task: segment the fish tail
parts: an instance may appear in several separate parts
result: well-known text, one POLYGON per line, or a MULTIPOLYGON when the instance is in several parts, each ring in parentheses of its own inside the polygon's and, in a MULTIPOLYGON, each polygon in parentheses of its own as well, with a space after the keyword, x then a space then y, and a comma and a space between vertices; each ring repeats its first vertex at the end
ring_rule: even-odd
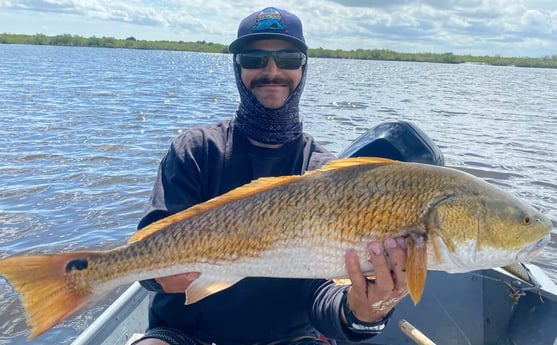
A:
POLYGON ((25 311, 27 323, 30 329, 29 339, 37 337, 74 312, 86 303, 92 294, 91 287, 79 287, 71 284, 66 270, 76 267, 68 264, 83 256, 83 253, 67 253, 50 255, 28 256, 11 257, 0 261, 0 276, 4 276, 18 293, 25 311))

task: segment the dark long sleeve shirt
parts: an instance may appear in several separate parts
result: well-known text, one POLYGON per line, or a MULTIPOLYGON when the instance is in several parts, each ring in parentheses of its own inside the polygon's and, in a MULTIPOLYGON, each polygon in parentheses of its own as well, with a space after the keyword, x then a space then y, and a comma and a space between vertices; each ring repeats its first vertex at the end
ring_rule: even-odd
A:
MULTIPOLYGON (((315 335, 317 331, 329 338, 347 340, 364 340, 372 335, 351 334, 342 324, 340 317, 340 302, 344 288, 330 281, 310 279, 246 278, 233 286, 186 307, 184 294, 166 294, 154 280, 140 282, 145 288, 156 292, 150 310, 149 321, 151 327, 165 326, 181 330, 190 335, 207 342, 214 342, 219 345, 236 344, 264 343, 306 335, 315 335)), ((234 130, 233 121, 223 121, 215 125, 209 125, 188 130, 173 141, 169 150, 161 162, 151 197, 139 225, 139 229, 160 219, 217 196, 260 177, 299 174, 319 167, 335 157, 322 147, 316 144, 311 136, 305 134, 298 139, 279 148, 265 148, 253 145, 239 132, 234 130)))

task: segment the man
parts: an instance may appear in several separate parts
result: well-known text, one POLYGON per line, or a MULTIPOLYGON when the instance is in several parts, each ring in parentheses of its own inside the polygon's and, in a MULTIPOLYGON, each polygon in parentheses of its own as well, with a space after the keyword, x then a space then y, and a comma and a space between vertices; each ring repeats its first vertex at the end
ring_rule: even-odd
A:
MULTIPOLYGON (((318 167, 335 157, 315 143, 310 135, 304 133, 298 107, 307 72, 307 48, 299 18, 283 9, 268 8, 247 17, 240 23, 237 39, 228 47, 233 56, 235 76, 241 100, 234 119, 192 129, 175 139, 161 163, 151 198, 139 229, 157 220, 219 195, 259 177, 298 174, 318 167)), ((348 251, 344 260, 351 283, 350 287, 336 285, 332 281, 303 279, 246 278, 230 288, 185 307, 184 290, 200 273, 191 272, 142 282, 143 287, 156 292, 149 312, 150 328, 136 345, 161 344, 323 344, 320 334, 330 339, 357 341, 368 339, 383 329, 395 305, 407 294, 405 269, 406 249, 404 239, 398 238, 369 244, 369 259, 375 267, 376 280, 368 280, 361 271, 358 258, 354 251, 348 251)))

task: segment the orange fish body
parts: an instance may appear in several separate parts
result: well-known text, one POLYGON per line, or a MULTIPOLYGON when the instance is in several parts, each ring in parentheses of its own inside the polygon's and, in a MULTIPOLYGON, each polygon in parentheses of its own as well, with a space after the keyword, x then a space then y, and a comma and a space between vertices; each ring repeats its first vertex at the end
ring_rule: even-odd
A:
MULTIPOLYGON (((30 338, 37 336, 77 310, 92 297, 125 283, 185 272, 201 272, 201 276, 186 291, 187 303, 193 303, 230 286, 247 276, 260 276, 294 278, 345 278, 344 255, 348 249, 355 248, 363 258, 368 241, 400 236, 407 237, 407 280, 410 293, 415 303, 421 298, 427 269, 439 269, 451 272, 461 272, 502 266, 530 260, 548 242, 552 224, 542 214, 508 194, 468 174, 452 169, 413 163, 403 163, 377 158, 347 158, 330 162, 325 167, 302 175, 260 179, 213 199, 149 225, 133 235, 127 245, 109 251, 65 253, 35 256, 18 256, 0 260, 0 274, 8 279, 20 295, 31 331, 30 338)), ((366 260, 362 268, 369 273, 374 269, 366 260)))

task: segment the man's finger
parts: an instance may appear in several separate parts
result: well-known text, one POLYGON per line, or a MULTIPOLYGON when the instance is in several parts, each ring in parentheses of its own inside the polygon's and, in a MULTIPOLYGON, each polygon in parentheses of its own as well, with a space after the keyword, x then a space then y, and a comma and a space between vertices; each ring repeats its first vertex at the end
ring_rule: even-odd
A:
POLYGON ((348 250, 345 256, 345 264, 347 272, 352 284, 352 289, 354 289, 357 293, 361 294, 361 293, 365 294, 367 287, 367 282, 365 277, 362 272, 360 265, 358 256, 355 250, 351 249, 352 250, 348 250))
MULTIPOLYGON (((395 288, 394 283, 390 268, 387 259, 383 253, 383 243, 379 242, 373 242, 369 244, 370 259, 374 268, 376 278, 376 282, 375 289, 386 291, 391 291, 395 288), (377 248, 381 248, 380 252, 377 248)), ((389 239, 385 241, 385 246, 392 245, 389 239)), ((396 247, 396 240, 394 244, 396 247)))
POLYGON ((386 246, 386 252, 388 253, 393 272, 392 271, 392 275, 396 289, 403 292, 407 291, 406 274, 406 252, 404 246, 405 243, 403 238, 397 238, 396 241, 397 246, 393 247, 386 246))

